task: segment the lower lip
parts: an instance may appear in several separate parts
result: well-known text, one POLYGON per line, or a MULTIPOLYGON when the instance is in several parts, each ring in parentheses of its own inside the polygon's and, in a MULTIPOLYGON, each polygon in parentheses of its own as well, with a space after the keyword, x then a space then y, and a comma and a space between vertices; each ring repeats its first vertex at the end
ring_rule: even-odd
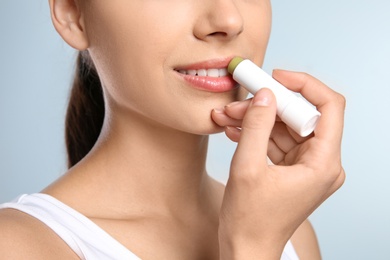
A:
POLYGON ((233 79, 231 76, 218 77, 198 76, 187 75, 177 72, 180 76, 194 88, 210 92, 225 92, 229 91, 238 87, 238 85, 233 79))

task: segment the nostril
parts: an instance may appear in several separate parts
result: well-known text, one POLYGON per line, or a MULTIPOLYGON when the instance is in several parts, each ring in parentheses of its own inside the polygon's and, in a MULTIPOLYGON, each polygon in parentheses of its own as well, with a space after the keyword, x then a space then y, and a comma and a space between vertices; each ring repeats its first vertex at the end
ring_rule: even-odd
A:
POLYGON ((212 32, 214 33, 210 33, 209 36, 225 36, 223 37, 227 36, 227 33, 226 32, 212 32))

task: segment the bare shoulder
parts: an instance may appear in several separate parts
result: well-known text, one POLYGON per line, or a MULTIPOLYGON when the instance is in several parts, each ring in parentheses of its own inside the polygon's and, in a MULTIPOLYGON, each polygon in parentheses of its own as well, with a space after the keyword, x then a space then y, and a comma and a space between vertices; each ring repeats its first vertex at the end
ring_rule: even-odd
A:
POLYGON ((79 259, 75 253, 67 246, 65 242, 43 223, 36 219, 22 212, 12 209, 2 209, 0 212, 0 253, 1 259, 79 259))
POLYGON ((296 231, 292 237, 291 241, 300 259, 303 260, 307 259, 314 260, 321 259, 321 255, 316 235, 312 226, 310 222, 306 219, 296 231))

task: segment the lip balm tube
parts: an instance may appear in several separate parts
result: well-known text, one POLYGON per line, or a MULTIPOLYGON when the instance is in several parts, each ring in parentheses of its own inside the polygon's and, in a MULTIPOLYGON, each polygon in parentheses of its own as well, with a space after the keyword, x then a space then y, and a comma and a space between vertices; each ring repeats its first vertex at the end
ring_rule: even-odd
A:
POLYGON ((283 122, 291 128, 302 137, 306 137, 314 131, 318 120, 321 114, 309 102, 298 96, 278 82, 251 61, 240 57, 234 57, 228 65, 228 72, 232 75, 234 80, 247 89, 250 93, 254 94, 260 89, 265 87, 271 89, 276 97, 277 105, 277 113, 283 122))

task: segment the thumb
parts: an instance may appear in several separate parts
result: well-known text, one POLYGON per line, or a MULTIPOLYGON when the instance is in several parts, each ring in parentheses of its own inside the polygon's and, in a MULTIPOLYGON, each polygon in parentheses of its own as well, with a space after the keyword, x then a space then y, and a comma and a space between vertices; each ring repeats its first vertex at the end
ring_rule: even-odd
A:
POLYGON ((237 148, 232 161, 232 171, 235 171, 234 167, 238 167, 237 172, 242 172, 243 169, 258 171, 267 166, 267 153, 269 138, 275 122, 276 112, 276 100, 272 90, 265 88, 261 88, 255 95, 245 115, 243 120, 241 133, 237 148))

